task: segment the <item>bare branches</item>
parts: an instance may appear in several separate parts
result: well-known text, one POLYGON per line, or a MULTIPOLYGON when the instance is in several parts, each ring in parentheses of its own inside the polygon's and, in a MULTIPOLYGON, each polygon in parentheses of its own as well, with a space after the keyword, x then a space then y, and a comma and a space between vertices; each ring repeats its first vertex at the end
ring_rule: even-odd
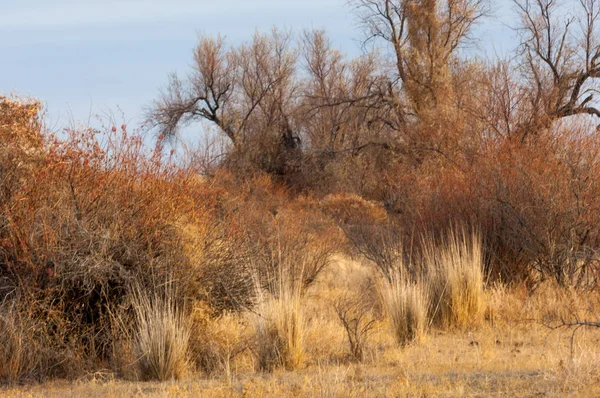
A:
POLYGON ((353 359, 359 362, 363 361, 368 338, 376 325, 378 319, 373 310, 374 304, 370 302, 364 293, 353 297, 345 296, 338 298, 334 305, 335 311, 347 334, 350 349, 353 359))
POLYGON ((522 36, 521 48, 524 61, 523 66, 531 83, 531 87, 537 94, 534 98, 541 101, 545 112, 551 120, 569 116, 586 114, 600 118, 600 112, 595 104, 593 96, 597 86, 596 79, 600 77, 600 46, 597 38, 600 33, 597 27, 597 22, 600 17, 600 2, 596 0, 577 0, 577 14, 559 17, 560 12, 558 0, 513 0, 521 17, 520 31, 522 36), (575 30, 575 22, 578 22, 579 30, 575 30))
POLYGON ((152 126, 158 128, 161 135, 166 136, 174 136, 182 124, 187 124, 196 119, 205 119, 219 126, 231 140, 235 141, 235 128, 226 113, 234 92, 235 84, 236 65, 233 52, 226 51, 224 42, 222 38, 202 37, 194 53, 194 66, 192 72, 184 83, 176 75, 172 75, 167 89, 155 103, 148 116, 152 126))
POLYGON ((245 141, 252 128, 248 126, 255 114, 260 113, 262 117, 272 121, 277 118, 279 123, 287 111, 285 104, 293 95, 293 81, 296 59, 295 53, 290 50, 290 34, 274 30, 270 36, 256 34, 252 42, 237 48, 228 48, 222 38, 202 37, 194 53, 193 69, 184 82, 176 76, 172 76, 168 87, 149 114, 151 125, 159 129, 160 135, 169 136, 176 134, 179 127, 194 121, 204 119, 214 124, 227 135, 235 146, 245 141))
POLYGON ((390 46, 395 56, 396 73, 410 101, 414 111, 418 114, 448 102, 451 76, 449 66, 456 54, 458 48, 468 41, 470 32, 475 23, 488 13, 489 8, 486 0, 447 0, 443 2, 431 0, 352 0, 360 22, 366 30, 365 43, 380 38, 390 46))
POLYGON ((392 45, 396 59, 397 72, 402 80, 406 80, 404 65, 405 63, 405 49, 408 45, 407 18, 407 11, 408 1, 398 0, 353 0, 349 3, 354 6, 358 18, 365 31, 365 44, 375 39, 382 39, 392 45))
POLYGON ((547 322, 541 323, 547 328, 551 331, 562 330, 571 330, 570 344, 571 356, 573 356, 574 352, 574 345, 576 333, 582 328, 600 328, 600 319, 596 313, 592 310, 590 305, 590 308, 587 312, 595 318, 595 320, 581 319, 577 311, 572 313, 573 320, 567 320, 561 317, 558 323, 552 324, 547 322))
POLYGON ((389 120, 394 119, 397 114, 391 110, 387 99, 383 98, 386 80, 378 66, 378 59, 373 52, 365 54, 354 61, 348 61, 338 50, 334 49, 323 31, 305 32, 303 39, 303 54, 307 75, 302 92, 302 114, 305 115, 303 123, 310 143, 316 151, 336 151, 363 145, 365 141, 373 139, 378 133, 382 125, 381 119, 389 120))

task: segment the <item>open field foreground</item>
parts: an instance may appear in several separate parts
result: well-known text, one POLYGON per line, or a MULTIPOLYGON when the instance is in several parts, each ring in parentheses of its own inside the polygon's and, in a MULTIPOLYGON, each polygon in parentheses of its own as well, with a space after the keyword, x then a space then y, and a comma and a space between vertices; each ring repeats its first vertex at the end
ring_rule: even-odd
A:
MULTIPOLYGON (((216 397, 335 397, 520 396, 574 396, 589 397, 600 396, 600 329, 579 329, 573 337, 573 329, 552 330, 542 324, 556 325, 562 316, 569 317, 578 310, 587 310, 597 297, 582 299, 575 294, 544 285, 531 295, 524 289, 489 288, 486 292, 486 320, 473 330, 432 331, 417 342, 400 348, 391 337, 387 323, 379 320, 369 338, 363 363, 356 363, 349 358, 347 337, 333 310, 335 298, 343 291, 356 289, 371 272, 370 267, 356 262, 338 258, 336 262, 308 292, 304 341, 305 357, 302 365, 295 371, 277 369, 270 372, 257 372, 251 350, 244 351, 231 360, 226 369, 210 377, 200 374, 188 374, 180 381, 150 382, 118 380, 109 371, 90 374, 73 381, 57 381, 34 385, 6 388, 1 393, 7 397, 216 397)), ((251 326, 251 315, 220 320, 229 335, 248 333, 251 326)))

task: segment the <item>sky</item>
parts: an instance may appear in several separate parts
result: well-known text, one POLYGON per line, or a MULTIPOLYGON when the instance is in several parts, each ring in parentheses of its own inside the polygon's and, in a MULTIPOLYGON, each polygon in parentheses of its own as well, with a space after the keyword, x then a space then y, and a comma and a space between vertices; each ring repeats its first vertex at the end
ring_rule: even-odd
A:
MULTIPOLYGON (((139 125, 143 119, 144 110, 165 86, 170 73, 186 74, 190 66, 193 49, 200 34, 224 35, 230 43, 237 44, 249 39, 256 30, 267 31, 274 26, 291 29, 297 34, 306 29, 326 29, 335 46, 351 56, 361 52, 359 42, 361 34, 351 9, 345 0, 21 0, 0 0, 0 95, 14 94, 40 99, 46 104, 48 125, 59 128, 75 122, 94 123, 99 116, 114 115, 118 122, 139 125)), ((514 32, 507 26, 514 17, 510 9, 510 0, 492 0, 495 15, 480 25, 475 32, 481 52, 489 55, 508 53, 515 45, 514 32)))

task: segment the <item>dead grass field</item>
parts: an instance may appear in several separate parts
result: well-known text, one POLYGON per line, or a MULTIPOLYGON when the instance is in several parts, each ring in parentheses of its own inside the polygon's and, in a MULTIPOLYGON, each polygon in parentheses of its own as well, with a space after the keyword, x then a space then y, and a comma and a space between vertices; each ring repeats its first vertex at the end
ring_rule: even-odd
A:
MULTIPOLYGON (((344 292, 355 291, 361 287, 372 273, 370 266, 338 257, 336 262, 309 291, 305 305, 306 331, 304 336, 305 360, 295 372, 277 369, 270 373, 256 372, 251 348, 227 361, 225 369, 212 376, 190 375, 179 381, 161 383, 117 380, 111 373, 96 373, 75 381, 57 381, 44 384, 12 387, 2 390, 1 395, 8 397, 229 397, 281 396, 286 397, 333 397, 518 396, 576 396, 589 397, 600 396, 600 330, 580 328, 573 336, 573 330, 552 330, 542 324, 555 322, 578 311, 582 317, 594 304, 594 297, 584 297, 544 285, 531 295, 525 289, 487 288, 486 293, 487 308, 484 323, 472 330, 430 331, 420 342, 401 347, 396 344, 384 320, 377 320, 366 346, 363 364, 351 361, 345 333, 333 309, 333 302, 344 292)), ((219 320, 222 333, 241 336, 251 333, 251 315, 219 320)))

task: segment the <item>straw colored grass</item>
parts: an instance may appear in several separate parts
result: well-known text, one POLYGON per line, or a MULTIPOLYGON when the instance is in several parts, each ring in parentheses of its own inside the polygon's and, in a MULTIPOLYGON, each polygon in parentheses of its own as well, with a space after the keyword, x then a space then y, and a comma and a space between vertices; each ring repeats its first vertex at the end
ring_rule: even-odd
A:
MULTIPOLYGON (((133 382, 94 375, 75 381, 51 380, 40 385, 29 385, 0 389, 0 395, 24 397, 159 397, 258 397, 267 396, 290 397, 366 397, 429 396, 433 397, 480 396, 561 396, 600 396, 600 328, 580 328, 572 340, 573 330, 550 330, 539 322, 527 321, 533 319, 560 322, 560 316, 588 308, 599 314, 598 292, 580 295, 567 291, 561 292, 553 283, 531 292, 524 286, 493 286, 485 291, 489 301, 488 320, 475 329, 466 331, 456 328, 439 333, 430 333, 423 343, 399 346, 384 323, 377 322, 369 336, 369 346, 362 364, 347 360, 348 340, 331 304, 344 292, 363 292, 360 288, 376 270, 373 265, 342 259, 300 298, 306 334, 302 340, 304 356, 300 368, 292 371, 275 367, 271 373, 256 372, 257 350, 246 350, 231 359, 230 372, 218 378, 218 372, 209 377, 199 371, 180 381, 154 382, 133 382)), ((229 333, 245 337, 245 328, 233 326, 230 317, 211 319, 229 333)), ((255 313, 247 313, 234 322, 248 323, 252 337, 256 337, 255 313)), ((264 303, 268 306, 274 298, 269 297, 264 303)), ((263 315, 263 307, 256 308, 263 315)))
POLYGON ((174 379, 180 379, 187 373, 189 366, 188 349, 190 337, 190 327, 184 313, 175 301, 172 289, 168 288, 164 294, 155 293, 151 296, 140 289, 136 290, 133 301, 136 323, 135 334, 133 338, 134 348, 136 353, 138 370, 141 377, 146 380, 157 380, 162 381, 174 379))
POLYGON ((31 378, 38 367, 43 354, 32 339, 30 327, 12 310, 0 311, 0 384, 11 384, 23 381, 31 378))
POLYGON ((390 273, 390 278, 380 278, 378 285, 378 289, 384 310, 387 316, 391 331, 397 343, 403 346, 415 341, 420 341, 425 334, 428 323, 427 319, 428 305, 428 299, 422 282, 414 282, 408 279, 405 272, 400 269, 397 269, 390 273))
POLYGON ((258 274, 254 277, 258 300, 258 311, 255 322, 257 363, 259 371, 271 371, 275 368, 282 367, 289 370, 297 369, 302 363, 305 355, 304 342, 305 327, 303 314, 302 277, 303 266, 300 270, 300 277, 294 278, 293 274, 289 272, 290 267, 286 267, 281 258, 278 263, 276 279, 271 280, 271 287, 265 290, 260 286, 258 274), (275 295, 270 292, 277 291, 275 295))
POLYGON ((304 336, 304 323, 300 300, 296 296, 269 300, 261 306, 261 315, 257 317, 256 324, 257 353, 258 369, 264 371, 270 371, 281 366, 289 370, 297 369, 302 363, 304 359, 304 349, 303 344, 304 336))
POLYGON ((428 291, 431 299, 430 315, 435 325, 444 328, 457 327, 461 328, 476 324, 481 321, 484 310, 483 269, 483 249, 480 235, 476 233, 468 234, 463 230, 459 232, 451 230, 441 246, 437 246, 430 240, 425 240, 423 245, 424 263, 427 274, 428 291))

